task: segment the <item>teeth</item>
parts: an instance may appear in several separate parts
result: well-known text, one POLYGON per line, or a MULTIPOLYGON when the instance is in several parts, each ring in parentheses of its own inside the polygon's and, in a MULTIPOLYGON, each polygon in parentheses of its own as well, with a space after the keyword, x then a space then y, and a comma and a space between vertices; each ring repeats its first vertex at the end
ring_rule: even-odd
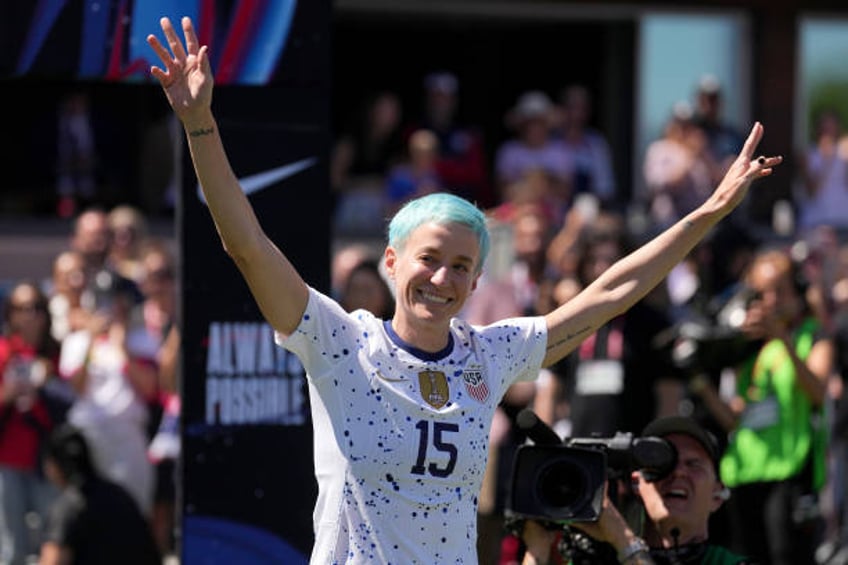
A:
POLYGON ((425 292, 422 291, 422 295, 424 299, 434 302, 442 304, 446 304, 449 299, 425 292))

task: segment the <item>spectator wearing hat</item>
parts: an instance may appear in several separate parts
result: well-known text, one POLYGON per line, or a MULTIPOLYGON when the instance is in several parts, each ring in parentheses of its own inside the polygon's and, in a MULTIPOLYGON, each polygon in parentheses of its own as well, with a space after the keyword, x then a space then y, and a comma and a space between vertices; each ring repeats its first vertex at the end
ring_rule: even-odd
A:
POLYGON ((554 106, 548 95, 541 91, 531 90, 520 95, 515 106, 508 113, 506 117, 507 125, 515 131, 515 136, 502 144, 497 150, 495 168, 500 197, 504 201, 510 200, 516 187, 521 186, 526 176, 541 171, 545 173, 550 181, 551 198, 559 208, 555 215, 560 221, 570 199, 574 172, 574 161, 564 142, 553 138, 551 130, 554 110, 554 106))
POLYGON ((722 114, 724 101, 721 83, 715 75, 706 74, 699 80, 696 94, 694 123, 706 134, 707 147, 716 164, 713 180, 720 179, 724 174, 743 145, 744 137, 735 127, 725 121, 722 114))
POLYGON ((692 106, 687 101, 679 101, 672 108, 661 137, 648 145, 643 163, 643 179, 646 187, 645 202, 654 228, 661 229, 672 224, 703 202, 711 190, 712 167, 706 157, 704 132, 695 124, 692 106))
POLYGON ((590 125, 593 107, 593 100, 588 88, 580 84, 571 84, 562 89, 559 99, 559 119, 554 129, 554 136, 562 139, 573 156, 575 162, 573 185, 574 194, 592 194, 606 208, 618 209, 622 203, 618 201, 617 191, 609 142, 604 134, 590 125))
MULTIPOLYGON (((641 436, 663 438, 673 446, 677 456, 674 468, 663 477, 655 478, 639 470, 631 472, 631 483, 644 514, 641 529, 630 525, 612 502, 609 496, 605 497, 598 522, 571 524, 594 539, 608 544, 597 548, 589 561, 574 558, 573 563, 602 563, 748 564, 753 562, 709 541, 709 518, 729 496, 718 475, 718 465, 721 455, 718 440, 691 418, 679 416, 670 416, 654 420, 645 427, 641 436)), ((561 533, 548 530, 537 522, 528 520, 524 526, 524 542, 528 545, 522 565, 538 565, 557 562, 558 556, 551 559, 552 544, 561 533)))

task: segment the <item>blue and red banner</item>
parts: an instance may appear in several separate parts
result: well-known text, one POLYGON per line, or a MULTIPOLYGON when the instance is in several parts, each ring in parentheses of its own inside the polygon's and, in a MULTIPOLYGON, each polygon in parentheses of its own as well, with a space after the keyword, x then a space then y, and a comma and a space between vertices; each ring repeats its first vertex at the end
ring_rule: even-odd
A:
POLYGON ((4 45, 0 73, 5 77, 43 76, 90 80, 123 81, 145 80, 151 63, 158 63, 146 42, 147 35, 159 31, 159 18, 166 16, 176 23, 183 16, 190 16, 195 23, 201 42, 209 46, 217 84, 265 85, 275 81, 290 40, 298 7, 298 0, 13 0, 0 9, 0 18, 6 21, 8 42, 4 45))

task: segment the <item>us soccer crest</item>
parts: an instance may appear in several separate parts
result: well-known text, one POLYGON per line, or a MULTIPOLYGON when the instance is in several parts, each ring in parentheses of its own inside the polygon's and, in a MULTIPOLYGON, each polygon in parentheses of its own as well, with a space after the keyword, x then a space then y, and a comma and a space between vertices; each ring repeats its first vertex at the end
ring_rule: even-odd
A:
POLYGON ((467 369, 463 371, 462 376, 468 394, 479 402, 483 403, 487 400, 490 391, 483 376, 482 371, 478 369, 467 369))
POLYGON ((424 401, 425 401, 434 408, 438 409, 442 407, 447 403, 449 396, 449 389, 446 376, 442 371, 423 371, 418 374, 421 395, 424 401))

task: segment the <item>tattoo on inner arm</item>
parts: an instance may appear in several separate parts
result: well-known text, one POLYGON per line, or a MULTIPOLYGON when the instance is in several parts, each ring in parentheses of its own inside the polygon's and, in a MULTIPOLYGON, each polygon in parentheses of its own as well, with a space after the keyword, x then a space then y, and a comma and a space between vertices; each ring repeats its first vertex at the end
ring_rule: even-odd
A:
POLYGON ((548 345, 547 350, 551 350, 556 348, 586 333, 592 328, 588 325, 583 328, 575 332, 567 334, 565 337, 555 342, 548 345))
POLYGON ((208 128, 202 128, 190 131, 189 134, 192 137, 198 137, 208 135, 210 135, 215 132, 213 126, 208 128))

